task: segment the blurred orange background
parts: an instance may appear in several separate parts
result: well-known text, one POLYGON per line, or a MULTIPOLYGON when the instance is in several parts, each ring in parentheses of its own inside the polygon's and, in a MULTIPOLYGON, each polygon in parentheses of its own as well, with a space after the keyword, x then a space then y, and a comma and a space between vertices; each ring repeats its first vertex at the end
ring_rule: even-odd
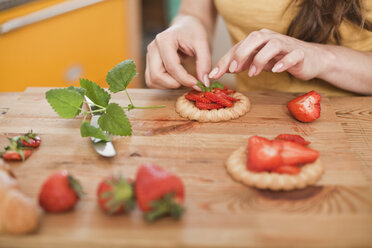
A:
MULTIPOLYGON (((56 0, 40 0, 27 2, 0 12, 0 91, 22 91, 29 86, 66 86, 78 83, 78 78, 85 77, 101 85, 106 86, 105 79, 107 71, 123 60, 130 58, 135 60, 139 68, 141 68, 140 49, 141 41, 139 15, 139 0, 74 0, 70 1, 56 0), (34 23, 26 24, 30 21, 34 23)), ((141 85, 138 79, 131 83, 133 87, 141 85)))
MULTIPOLYGON (((78 85, 79 78, 87 78, 107 88, 105 80, 107 72, 117 64, 126 59, 132 59, 136 62, 138 74, 129 87, 145 87, 144 75, 146 48, 158 33, 167 28, 171 20, 177 13, 181 0, 0 0, 0 92, 15 92, 23 91, 28 87, 65 87, 71 85, 78 85)), ((229 35, 221 18, 218 18, 212 60, 214 64, 231 46, 229 35)), ((227 74, 220 81, 228 85, 232 84, 234 80, 233 75, 227 74)), ((190 73, 194 70, 193 66, 188 66, 190 73)))

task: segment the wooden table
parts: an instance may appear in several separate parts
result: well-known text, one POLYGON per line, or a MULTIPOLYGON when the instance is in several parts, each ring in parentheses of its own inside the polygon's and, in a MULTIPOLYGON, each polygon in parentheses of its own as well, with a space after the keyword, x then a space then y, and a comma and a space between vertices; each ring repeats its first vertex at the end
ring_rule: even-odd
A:
MULTIPOLYGON (((31 128, 42 134, 43 144, 26 162, 11 165, 19 180, 22 190, 27 194, 35 198, 43 181, 51 172, 61 169, 69 169, 81 180, 87 195, 72 212, 57 215, 45 214, 39 233, 22 237, 0 236, 0 247, 243 247, 247 246, 262 247, 315 247, 372 247, 372 97, 345 97, 323 98, 321 118, 312 124, 299 123, 290 118, 284 104, 295 95, 284 93, 247 93, 252 102, 252 110, 246 116, 228 123, 212 123, 202 124, 181 119, 174 111, 174 102, 181 91, 141 90, 131 90, 132 97, 137 105, 164 104, 168 106, 164 109, 150 111, 136 110, 129 113, 134 132, 132 137, 114 139, 119 155, 113 159, 104 159, 95 154, 88 140, 79 137, 80 118, 69 120, 59 118, 51 109, 44 98, 45 88, 30 88, 21 94, 0 94, 0 133, 7 132, 13 134, 24 132, 31 128), (320 158, 326 169, 326 173, 316 186, 293 192, 275 192, 255 190, 234 182, 226 173, 223 162, 233 150, 244 144, 248 135, 257 134, 272 137, 281 132, 299 133, 310 140, 314 148, 320 151, 320 158), (95 190, 101 177, 118 170, 132 177, 140 164, 150 161, 156 163, 181 176, 185 184, 187 193, 186 203, 187 211, 180 221, 164 219, 152 224, 143 221, 140 211, 136 210, 131 215, 114 217, 104 215, 96 205, 95 190)), ((128 103, 123 96, 115 95, 113 100, 123 105, 128 103)), ((0 138, 0 145, 7 143, 3 134, 0 138)))

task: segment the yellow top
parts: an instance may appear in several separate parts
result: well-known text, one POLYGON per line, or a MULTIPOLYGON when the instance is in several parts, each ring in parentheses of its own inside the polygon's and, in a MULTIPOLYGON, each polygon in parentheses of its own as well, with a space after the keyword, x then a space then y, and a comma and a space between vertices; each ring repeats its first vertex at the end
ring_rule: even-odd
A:
MULTIPOLYGON (((291 0, 261 0, 257 1, 239 0, 215 0, 216 7, 219 13, 224 19, 231 36, 234 44, 246 38, 248 34, 253 31, 265 28, 284 34, 296 13, 296 6, 292 5, 286 12, 285 10, 291 0)), ((331 95, 349 95, 354 94, 337 88, 322 80, 316 79, 305 81, 295 78, 286 72, 281 73, 263 72, 256 76, 249 79, 247 70, 237 74, 238 89, 242 91, 275 91, 298 92, 305 92, 313 90, 331 95)), ((343 38, 342 43, 343 46, 362 51, 372 51, 372 32, 361 30, 358 26, 345 22, 340 25, 340 30, 343 38)), ((367 19, 372 20, 372 1, 365 0, 365 6, 367 9, 367 19)))

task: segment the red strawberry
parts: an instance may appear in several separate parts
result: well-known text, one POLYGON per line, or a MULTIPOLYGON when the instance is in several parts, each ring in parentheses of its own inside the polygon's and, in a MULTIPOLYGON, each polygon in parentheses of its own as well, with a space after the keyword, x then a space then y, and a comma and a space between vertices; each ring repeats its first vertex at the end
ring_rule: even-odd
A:
POLYGON ((279 140, 275 142, 277 142, 281 143, 282 147, 281 154, 283 164, 288 165, 300 165, 308 163, 311 163, 316 161, 319 155, 318 151, 309 148, 299 144, 289 141, 279 141, 279 140))
POLYGON ((24 160, 31 156, 32 152, 32 150, 28 149, 21 149, 19 150, 8 150, 4 152, 3 151, 2 157, 4 160, 11 161, 19 161, 24 160), (21 152, 22 154, 23 152, 23 158, 22 156, 21 152))
POLYGON ((28 148, 24 148, 21 143, 21 141, 18 136, 14 137, 9 139, 11 143, 9 146, 5 147, 5 151, 4 151, 0 153, 1 157, 5 160, 11 161, 12 160, 18 161, 22 160, 23 161, 29 157, 31 156, 32 152, 33 151, 28 148))
POLYGON ((199 92, 195 91, 190 91, 189 93, 185 95, 185 98, 191 101, 193 101, 205 103, 211 103, 211 101, 209 99, 205 98, 204 93, 199 92))
POLYGON ((306 146, 310 144, 310 142, 305 140, 302 136, 298 135, 290 134, 280 134, 274 139, 277 140, 282 140, 291 141, 299 144, 302 145, 306 146))
POLYGON ((42 186, 39 196, 39 203, 42 208, 47 211, 56 213, 66 211, 72 209, 83 195, 83 191, 81 186, 79 182, 72 176, 66 171, 60 171, 49 176, 42 186))
POLYGON ((234 98, 230 96, 222 91, 215 93, 216 95, 223 98, 228 100, 232 102, 236 102, 240 100, 235 98, 234 98))
POLYGON ((145 164, 140 167, 137 173, 135 187, 135 191, 137 202, 139 207, 145 214, 145 220, 151 221, 166 215, 170 215, 177 220, 181 215, 184 209, 182 205, 184 201, 184 189, 183 184, 179 177, 169 173, 155 164, 145 164))
POLYGON ((205 93, 205 97, 213 102, 214 102, 226 107, 232 107, 234 103, 229 100, 223 98, 219 96, 214 93, 207 91, 205 93))
POLYGON ((195 104, 197 108, 202 110, 205 109, 205 110, 218 109, 223 108, 223 106, 219 104, 215 103, 210 103, 196 102, 195 104))
POLYGON ((283 165, 285 166, 281 166, 275 169, 273 172, 283 174, 296 174, 300 173, 301 169, 299 167, 292 165, 283 165))
POLYGON ((32 147, 35 148, 39 146, 41 142, 41 140, 40 136, 39 136, 31 131, 22 136, 19 136, 20 141, 21 139, 22 146, 28 147, 32 147))
POLYGON ((118 214, 128 211, 132 210, 135 204, 134 194, 133 189, 133 185, 129 182, 132 180, 127 180, 121 176, 111 176, 101 181, 98 187, 97 192, 98 202, 103 211, 109 214, 118 214))
POLYGON ((271 171, 284 164, 282 163, 281 152, 282 147, 280 143, 266 139, 266 138, 258 136, 251 136, 248 141, 248 150, 247 169, 257 172, 266 171, 271 171))
POLYGON ((319 118, 320 116, 321 107, 320 105, 321 97, 317 92, 313 90, 292 100, 288 103, 287 107, 290 113, 298 120, 302 122, 311 122, 319 118))

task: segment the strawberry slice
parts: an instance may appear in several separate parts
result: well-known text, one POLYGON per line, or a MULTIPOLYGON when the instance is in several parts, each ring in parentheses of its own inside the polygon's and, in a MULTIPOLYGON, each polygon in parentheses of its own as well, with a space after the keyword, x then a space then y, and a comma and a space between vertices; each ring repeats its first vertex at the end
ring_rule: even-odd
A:
POLYGON ((185 94, 185 98, 191 101, 206 103, 211 103, 211 101, 209 99, 205 98, 204 93, 195 91, 190 91, 186 96, 185 94))
POLYGON ((274 170, 283 164, 281 156, 281 150, 282 148, 281 143, 274 141, 269 140, 263 137, 257 136, 251 136, 248 141, 248 150, 247 169, 256 172, 266 171, 270 171, 274 170))
POLYGON ((293 134, 280 134, 274 139, 277 140, 282 140, 291 141, 299 144, 302 145, 306 146, 310 144, 310 142, 305 140, 302 136, 293 134))
POLYGON ((281 174, 296 174, 300 173, 301 169, 299 167, 292 165, 283 165, 285 166, 281 166, 275 169, 273 172, 281 174))
POLYGON ((321 97, 317 92, 313 90, 290 101, 287 105, 287 107, 289 111, 298 121, 305 122, 311 122, 319 118, 320 116, 321 107, 320 105, 321 97))
POLYGON ((215 93, 216 95, 223 98, 228 100, 232 102, 236 102, 240 100, 235 98, 234 98, 230 96, 222 91, 215 93))
POLYGON ((233 102, 229 100, 223 98, 219 96, 214 93, 207 91, 205 93, 205 97, 213 102, 214 102, 226 107, 231 107, 233 106, 233 102))
POLYGON ((218 109, 223 108, 223 106, 219 104, 215 103, 205 103, 197 101, 195 104, 198 109, 205 110, 218 109))
POLYGON ((280 156, 281 154, 282 161, 284 165, 300 165, 308 163, 312 163, 316 161, 319 155, 319 152, 299 144, 295 143, 291 141, 286 141, 278 140, 274 142, 276 142, 280 143, 282 147, 280 156))

